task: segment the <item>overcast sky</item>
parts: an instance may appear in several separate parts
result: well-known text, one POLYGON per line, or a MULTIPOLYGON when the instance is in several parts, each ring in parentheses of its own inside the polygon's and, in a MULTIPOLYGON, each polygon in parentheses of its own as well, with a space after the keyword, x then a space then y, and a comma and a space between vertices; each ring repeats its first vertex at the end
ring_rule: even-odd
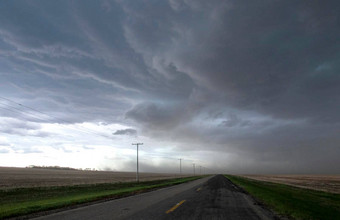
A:
POLYGON ((221 0, 87 1, 0 1, 0 166, 54 165, 75 167, 131 171, 135 170, 136 147, 130 143, 144 142, 140 149, 141 172, 178 172, 179 158, 183 158, 183 172, 193 172, 192 164, 205 167, 215 172, 236 173, 340 173, 340 40, 339 1, 277 1, 270 0, 254 1, 221 0))

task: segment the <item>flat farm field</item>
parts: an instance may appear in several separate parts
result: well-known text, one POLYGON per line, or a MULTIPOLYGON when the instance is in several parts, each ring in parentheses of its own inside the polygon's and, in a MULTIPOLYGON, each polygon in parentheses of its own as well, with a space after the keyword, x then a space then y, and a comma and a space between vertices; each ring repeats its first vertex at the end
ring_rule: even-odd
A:
MULTIPOLYGON (((112 183, 124 182, 128 182, 135 181, 136 177, 136 172, 124 172, 102 171, 93 171, 71 170, 67 170, 32 168, 22 168, 4 167, 0 167, 0 189, 20 188, 35 187, 65 186, 87 184, 112 183)), ((163 179, 176 178, 188 176, 189 175, 161 174, 163 173, 140 173, 140 181, 160 180, 163 179)))
POLYGON ((303 188, 318 190, 327 192, 336 193, 340 194, 340 175, 241 175, 241 176, 252 179, 263 181, 278 183, 290 185, 303 188))

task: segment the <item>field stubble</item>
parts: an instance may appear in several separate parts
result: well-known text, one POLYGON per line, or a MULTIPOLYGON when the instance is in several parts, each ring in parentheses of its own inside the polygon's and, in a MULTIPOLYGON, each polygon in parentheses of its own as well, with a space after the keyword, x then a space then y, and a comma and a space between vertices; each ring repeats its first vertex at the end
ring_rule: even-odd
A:
POLYGON ((252 179, 263 181, 278 183, 285 184, 298 187, 310 189, 323 191, 328 192, 340 194, 340 175, 241 175, 241 176, 252 179))
MULTIPOLYGON (((4 167, 0 167, 0 189, 20 188, 35 187, 65 186, 73 185, 106 183, 129 182, 134 181, 136 177, 136 172, 124 172, 102 171, 94 171, 72 170, 61 170, 33 168, 22 168, 4 167)), ((140 180, 142 181, 159 180, 164 179, 184 177, 190 175, 161 174, 163 173, 140 173, 140 180)))

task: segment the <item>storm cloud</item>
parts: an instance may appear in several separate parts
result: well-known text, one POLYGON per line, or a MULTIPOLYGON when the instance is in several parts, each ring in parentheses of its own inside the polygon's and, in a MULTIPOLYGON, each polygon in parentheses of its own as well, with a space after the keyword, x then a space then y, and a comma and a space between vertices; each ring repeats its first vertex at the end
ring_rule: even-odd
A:
POLYGON ((340 4, 336 1, 267 1, 179 0, 157 1, 88 1, 3 1, 0 5, 0 96, 45 113, 45 115, 35 113, 4 99, 0 100, 1 134, 17 144, 21 136, 39 136, 48 140, 51 133, 43 130, 45 122, 63 125, 90 123, 97 126, 111 125, 116 128, 110 132, 116 141, 131 142, 136 135, 153 141, 155 150, 162 150, 163 143, 177 155, 206 155, 199 158, 206 166, 226 172, 261 173, 338 173, 340 136, 340 54, 339 50, 340 26, 339 16, 340 4))

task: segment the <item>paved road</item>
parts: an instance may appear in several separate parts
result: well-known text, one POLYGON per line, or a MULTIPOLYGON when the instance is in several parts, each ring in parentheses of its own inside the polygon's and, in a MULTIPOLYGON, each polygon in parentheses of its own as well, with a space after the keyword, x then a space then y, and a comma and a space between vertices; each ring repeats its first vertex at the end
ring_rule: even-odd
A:
POLYGON ((52 220, 57 219, 80 219, 84 220, 91 219, 172 219, 274 219, 274 215, 270 212, 259 205, 250 197, 244 193, 237 187, 231 183, 228 179, 221 175, 206 178, 183 184, 138 195, 110 201, 96 204, 41 217, 36 219, 52 220))

